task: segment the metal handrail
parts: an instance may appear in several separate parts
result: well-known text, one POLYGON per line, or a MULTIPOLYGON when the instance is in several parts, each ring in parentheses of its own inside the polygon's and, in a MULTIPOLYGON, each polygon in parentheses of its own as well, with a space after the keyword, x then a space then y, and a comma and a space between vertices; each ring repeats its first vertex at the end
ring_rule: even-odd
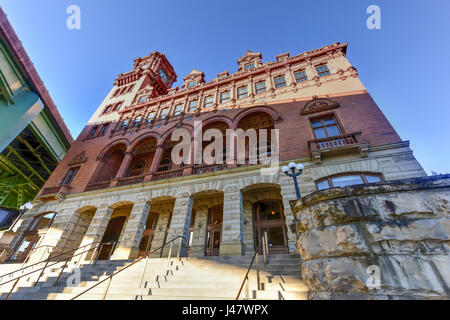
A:
POLYGON ((235 300, 239 300, 239 298, 245 284, 246 284, 246 299, 244 300, 248 300, 249 296, 249 274, 255 260, 256 258, 257 264, 257 276, 258 290, 260 290, 260 286, 259 267, 259 256, 258 249, 257 249, 254 255, 248 268, 237 295, 235 300))
MULTIPOLYGON (((28 273, 20 275, 19 277, 5 282, 0 284, 0 286, 11 282, 15 280, 14 284, 10 290, 10 291, 5 299, 6 300, 10 299, 9 298, 19 281, 22 277, 30 275, 36 272, 41 271, 41 272, 34 285, 35 286, 37 285, 44 272, 47 267, 51 267, 63 261, 58 261, 54 263, 49 266, 50 259, 47 259, 44 267, 28 273)), ((111 244, 116 243, 114 242, 112 243, 97 243, 97 244, 95 248, 91 248, 75 255, 66 260, 66 262, 58 277, 57 281, 60 281, 59 280, 64 269, 67 265, 68 261, 74 257, 81 255, 92 250, 107 244, 111 244)), ((70 252, 74 250, 69 251, 70 252)), ((76 249, 77 250, 80 248, 76 249)), ((111 252, 110 255, 111 257, 111 252)))
MULTIPOLYGON (((23 266, 21 269, 17 270, 1 275, 0 276, 0 281, 5 277, 9 275, 11 275, 17 272, 22 272, 22 274, 25 269, 31 268, 42 263, 46 262, 50 262, 50 260, 54 259, 59 257, 89 246, 91 246, 94 244, 101 244, 101 242, 95 242, 88 244, 69 251, 65 252, 59 254, 48 258, 48 259, 32 264, 27 266, 23 266)), ((79 255, 79 254, 72 256, 72 258, 79 255)), ((0 283, 0 286, 4 284, 5 283, 0 283)), ((57 261, 60 262, 62 261, 57 261)))
MULTIPOLYGON (((248 268, 238 293, 235 300, 239 300, 240 295, 243 289, 244 285, 246 285, 246 296, 245 300, 249 300, 249 274, 255 260, 256 258, 257 268, 257 286, 258 290, 261 290, 260 275, 259 257, 259 253, 260 247, 259 247, 254 251, 256 251, 248 268)), ((268 244, 267 233, 265 230, 264 233, 262 240, 262 248, 264 260, 264 264, 267 264, 268 260, 268 244)))
MULTIPOLYGON (((155 249, 148 253, 144 256, 134 261, 133 262, 114 273, 101 281, 100 281, 91 287, 80 293, 70 300, 74 300, 89 291, 108 280, 109 280, 109 282, 107 286, 104 294, 102 300, 105 300, 113 277, 118 274, 146 258, 151 254, 163 248, 170 243, 171 245, 176 239, 180 238, 180 245, 182 240, 183 240, 187 241, 185 237, 180 235, 172 239, 161 246, 155 249)), ((178 249, 178 257, 179 259, 180 255, 181 244, 178 249)), ((147 265, 146 265, 144 269, 144 275, 146 270, 147 265)), ((169 260, 170 262, 170 257, 171 251, 170 249, 169 256, 169 260)), ((141 283, 142 285, 142 281, 141 279, 141 283)))
MULTIPOLYGON (((28 255, 27 256, 23 263, 25 264, 28 263, 29 259, 30 259, 32 254, 38 249, 42 248, 47 247, 47 252, 49 253, 53 252, 48 250, 51 248, 55 248, 55 246, 45 245, 43 245, 32 249, 28 255)), ((41 260, 43 256, 45 253, 45 251, 44 251, 39 262, 41 262, 41 260)), ((11 257, 13 255, 12 253, 11 257)))

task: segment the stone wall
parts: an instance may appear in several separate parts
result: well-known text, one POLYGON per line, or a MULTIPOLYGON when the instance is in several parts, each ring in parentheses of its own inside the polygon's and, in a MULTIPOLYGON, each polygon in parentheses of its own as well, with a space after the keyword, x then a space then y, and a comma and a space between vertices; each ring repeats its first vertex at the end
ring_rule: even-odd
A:
POLYGON ((331 189, 313 193, 297 201, 291 201, 291 206, 295 215, 298 234, 297 249, 303 261, 302 272, 303 280, 310 290, 309 299, 449 299, 450 293, 450 218, 450 175, 399 180, 382 183, 331 189))

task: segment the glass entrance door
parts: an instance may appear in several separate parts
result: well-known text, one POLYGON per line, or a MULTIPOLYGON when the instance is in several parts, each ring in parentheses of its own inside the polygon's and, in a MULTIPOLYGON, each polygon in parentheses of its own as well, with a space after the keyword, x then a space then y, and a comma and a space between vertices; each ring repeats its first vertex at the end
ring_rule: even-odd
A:
POLYGON ((205 256, 219 256, 223 219, 223 205, 219 205, 208 209, 208 221, 206 237, 205 256))
POLYGON ((282 203, 277 200, 273 201, 269 200, 267 201, 259 201, 253 205, 254 229, 254 234, 255 250, 259 250, 259 253, 262 254, 263 239, 267 237, 267 241, 269 254, 279 254, 288 253, 287 236, 285 220, 282 208, 282 203))
POLYGON ((151 249, 154 236, 159 216, 159 214, 157 213, 149 213, 146 224, 146 228, 143 233, 143 236, 140 243, 139 250, 139 257, 144 257, 151 249))

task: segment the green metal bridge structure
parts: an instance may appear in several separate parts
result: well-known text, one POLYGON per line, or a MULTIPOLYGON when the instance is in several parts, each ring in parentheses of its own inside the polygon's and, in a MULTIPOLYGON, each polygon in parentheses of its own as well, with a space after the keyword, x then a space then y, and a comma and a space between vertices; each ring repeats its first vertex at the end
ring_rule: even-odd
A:
POLYGON ((62 159, 72 143, 73 139, 49 94, 17 36, 11 26, 4 12, 0 6, 0 206, 6 208, 17 209, 24 204, 33 200, 57 165, 62 159))

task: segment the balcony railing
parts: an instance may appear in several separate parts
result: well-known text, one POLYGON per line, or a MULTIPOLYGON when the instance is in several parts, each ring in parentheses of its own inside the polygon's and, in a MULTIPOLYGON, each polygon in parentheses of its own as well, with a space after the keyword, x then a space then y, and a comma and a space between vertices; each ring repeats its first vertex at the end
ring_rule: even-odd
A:
POLYGON ((111 183, 111 181, 104 181, 106 182, 101 182, 90 184, 86 187, 85 191, 92 191, 96 190, 105 189, 109 187, 111 183))
POLYGON ((333 149, 340 148, 352 145, 358 143, 357 136, 360 135, 360 132, 354 133, 325 138, 312 140, 308 142, 311 151, 320 151, 333 149))
POLYGON ((121 186, 136 184, 141 183, 144 181, 144 176, 135 176, 133 177, 123 178, 119 179, 118 184, 116 185, 121 186))
POLYGON ((209 172, 213 172, 222 170, 227 169, 227 164, 213 164, 211 165, 203 165, 195 166, 193 169, 193 174, 200 174, 209 172))
POLYGON ((56 186, 58 187, 54 187, 46 188, 44 189, 42 195, 45 195, 54 194, 58 193, 62 186, 56 186))
POLYGON ((161 180, 166 179, 178 177, 181 177, 183 174, 183 170, 185 169, 176 169, 178 170, 174 170, 162 172, 158 172, 154 173, 151 179, 153 181, 161 180))

